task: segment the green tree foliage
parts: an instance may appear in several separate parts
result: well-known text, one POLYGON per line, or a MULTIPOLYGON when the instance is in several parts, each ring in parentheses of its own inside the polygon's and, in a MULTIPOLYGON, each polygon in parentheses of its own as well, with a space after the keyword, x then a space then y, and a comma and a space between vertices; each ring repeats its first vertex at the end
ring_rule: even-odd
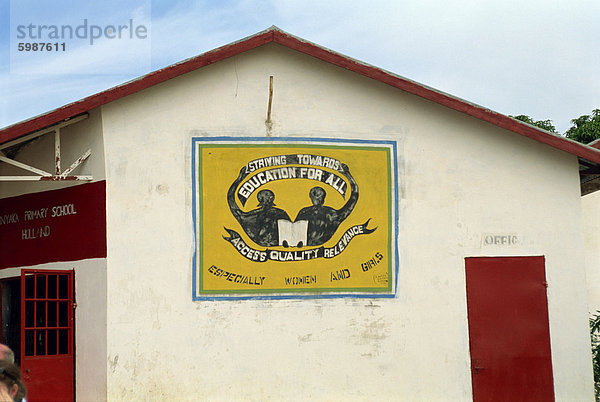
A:
POLYGON ((591 115, 583 115, 578 118, 571 120, 573 126, 567 130, 565 134, 567 138, 586 144, 600 138, 600 109, 593 110, 591 115))
POLYGON ((590 329, 591 337, 592 355, 593 369, 595 389, 596 401, 600 401, 600 311, 596 311, 598 312, 590 318, 590 329))
POLYGON ((551 120, 542 120, 536 121, 534 120, 530 117, 526 115, 520 115, 516 116, 510 116, 510 117, 538 127, 547 131, 554 133, 558 133, 556 130, 555 126, 553 125, 551 120))

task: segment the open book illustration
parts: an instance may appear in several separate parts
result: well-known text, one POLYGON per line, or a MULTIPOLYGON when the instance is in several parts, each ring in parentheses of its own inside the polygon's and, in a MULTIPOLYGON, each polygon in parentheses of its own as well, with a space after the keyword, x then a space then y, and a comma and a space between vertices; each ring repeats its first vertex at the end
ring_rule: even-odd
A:
POLYGON ((280 219, 277 221, 278 225, 278 229, 279 245, 286 247, 304 247, 307 243, 308 221, 304 220, 297 221, 292 223, 288 220, 280 219))

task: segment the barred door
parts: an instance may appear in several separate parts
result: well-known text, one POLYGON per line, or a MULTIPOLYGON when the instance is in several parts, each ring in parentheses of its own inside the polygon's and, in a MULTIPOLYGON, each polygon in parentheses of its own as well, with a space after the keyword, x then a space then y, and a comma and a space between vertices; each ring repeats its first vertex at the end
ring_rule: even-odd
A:
POLYGON ((74 271, 22 270, 21 275, 21 366, 28 391, 27 400, 33 402, 40 400, 70 401, 74 399, 74 271))

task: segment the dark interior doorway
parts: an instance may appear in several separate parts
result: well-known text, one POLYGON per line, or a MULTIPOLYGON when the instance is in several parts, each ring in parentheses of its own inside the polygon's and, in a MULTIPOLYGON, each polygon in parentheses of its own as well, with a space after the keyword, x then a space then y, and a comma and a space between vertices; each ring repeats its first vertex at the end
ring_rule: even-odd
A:
POLYGON ((14 351, 16 364, 20 365, 20 353, 21 347, 20 343, 21 313, 21 288, 20 277, 10 278, 0 280, 2 308, 1 319, 2 325, 1 338, 1 342, 9 346, 14 351))
POLYGON ((28 389, 27 400, 32 402, 49 400, 58 401, 73 401, 75 397, 74 364, 75 347, 74 342, 74 270, 32 270, 22 269, 20 277, 0 279, 0 289, 2 308, 0 317, 2 326, 0 342, 6 344, 14 351, 15 361, 21 368, 24 382, 28 389))

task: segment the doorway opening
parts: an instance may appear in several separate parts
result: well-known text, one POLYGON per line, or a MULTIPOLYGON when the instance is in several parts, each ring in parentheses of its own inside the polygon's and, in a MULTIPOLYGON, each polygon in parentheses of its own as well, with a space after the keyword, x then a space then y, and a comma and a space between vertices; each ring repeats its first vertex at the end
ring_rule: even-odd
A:
POLYGON ((466 275, 468 316, 473 395, 473 401, 554 401, 554 393, 547 299, 546 291, 545 262, 544 256, 528 256, 526 257, 478 257, 466 258, 466 275))
POLYGON ((20 338, 21 316, 21 281, 19 276, 15 278, 7 278, 0 281, 2 309, 1 319, 2 323, 1 342, 9 346, 13 351, 15 355, 15 363, 20 366, 20 338))
POLYGON ((44 400, 51 396, 54 401, 73 401, 75 396, 74 385, 74 353, 74 271, 22 270, 20 277, 0 280, 2 301, 2 342, 8 345, 15 352, 15 362, 20 365, 25 383, 28 390, 27 401, 44 400))

